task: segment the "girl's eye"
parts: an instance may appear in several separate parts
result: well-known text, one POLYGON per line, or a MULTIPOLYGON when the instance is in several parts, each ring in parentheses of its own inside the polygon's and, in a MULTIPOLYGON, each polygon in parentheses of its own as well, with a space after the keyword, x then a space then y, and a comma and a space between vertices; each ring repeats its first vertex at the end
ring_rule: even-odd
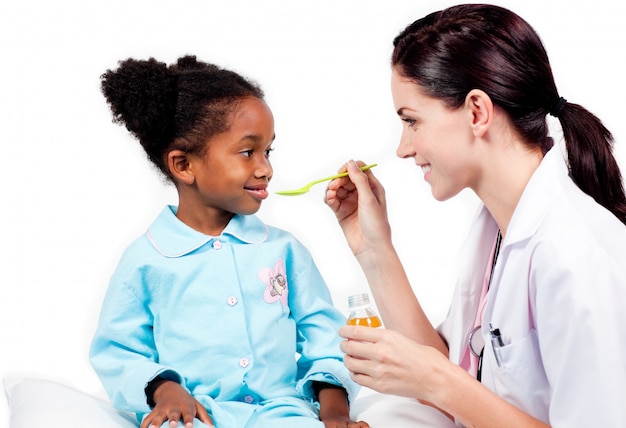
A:
MULTIPOLYGON (((252 157, 255 151, 255 149, 251 149, 247 150, 244 150, 240 152, 243 156, 248 157, 252 157)), ((265 157, 269 157, 270 153, 271 152, 275 149, 271 148, 268 148, 263 151, 265 157)))

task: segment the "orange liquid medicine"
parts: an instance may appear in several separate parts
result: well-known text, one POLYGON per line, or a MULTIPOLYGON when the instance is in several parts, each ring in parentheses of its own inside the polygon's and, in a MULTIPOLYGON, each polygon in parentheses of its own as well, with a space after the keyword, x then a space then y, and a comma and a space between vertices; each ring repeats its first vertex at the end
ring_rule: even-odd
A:
POLYGON ((369 299, 369 295, 366 293, 362 293, 350 296, 348 300, 350 313, 347 320, 347 325, 353 325, 366 326, 374 328, 381 327, 382 323, 380 318, 372 308, 369 299))
POLYGON ((348 319, 347 324, 350 325, 356 325, 374 327, 372 328, 381 327, 382 323, 378 316, 374 315, 374 316, 363 318, 354 318, 348 319))

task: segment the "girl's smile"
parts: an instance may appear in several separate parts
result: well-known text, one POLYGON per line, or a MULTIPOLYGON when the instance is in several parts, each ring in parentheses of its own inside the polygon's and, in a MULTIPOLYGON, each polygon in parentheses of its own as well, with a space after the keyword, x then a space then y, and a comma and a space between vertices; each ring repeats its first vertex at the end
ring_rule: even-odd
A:
POLYGON ((195 173, 197 190, 207 208, 242 214, 252 214, 258 210, 262 201, 268 197, 267 187, 273 173, 269 158, 274 137, 274 123, 272 113, 264 101, 249 96, 240 102, 237 110, 232 115, 229 129, 208 141, 206 153, 195 173))
POLYGON ((231 113, 229 126, 227 130, 212 137, 206 144, 206 151, 200 155, 186 155, 189 178, 185 185, 179 185, 179 208, 177 216, 191 227, 209 234, 219 234, 234 214, 252 214, 258 211, 262 203, 268 196, 267 187, 273 175, 273 171, 269 158, 275 136, 273 115, 264 101, 255 97, 246 97, 238 102, 236 110, 231 113))
POLYGON ((267 185, 260 185, 256 186, 251 186, 245 187, 245 191, 246 190, 254 197, 260 200, 264 200, 268 197, 269 193, 267 190, 267 185))

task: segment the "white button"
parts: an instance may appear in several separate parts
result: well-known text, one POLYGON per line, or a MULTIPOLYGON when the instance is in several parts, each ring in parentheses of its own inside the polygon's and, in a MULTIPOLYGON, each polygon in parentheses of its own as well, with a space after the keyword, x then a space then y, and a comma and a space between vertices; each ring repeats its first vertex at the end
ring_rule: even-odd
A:
POLYGON ((246 368, 249 364, 249 360, 245 357, 240 359, 239 364, 242 368, 246 368))
POLYGON ((218 250, 222 248, 222 242, 218 240, 214 240, 212 245, 214 249, 218 250))
POLYGON ((228 303, 230 306, 234 306, 238 303, 238 299, 236 297, 232 296, 228 298, 228 303))
POLYGON ((244 401, 249 404, 253 403, 254 401, 254 397, 250 395, 247 395, 244 397, 244 401))

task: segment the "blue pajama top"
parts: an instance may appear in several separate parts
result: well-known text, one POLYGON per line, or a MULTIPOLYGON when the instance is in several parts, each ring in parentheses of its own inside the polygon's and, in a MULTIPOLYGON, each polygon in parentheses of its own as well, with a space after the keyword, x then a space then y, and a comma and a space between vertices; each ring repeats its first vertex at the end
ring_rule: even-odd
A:
POLYGON ((328 289, 307 249, 288 232, 266 225, 254 215, 235 215, 220 236, 214 237, 203 234, 187 226, 175 216, 176 207, 167 206, 145 233, 126 249, 112 278, 103 304, 98 327, 91 345, 90 360, 114 405, 120 409, 140 414, 150 412, 144 389, 158 375, 178 381, 212 413, 211 408, 221 402, 261 403, 283 397, 291 397, 314 403, 312 380, 344 386, 352 399, 358 387, 350 378, 342 360, 337 331, 346 319, 333 305, 328 289))

